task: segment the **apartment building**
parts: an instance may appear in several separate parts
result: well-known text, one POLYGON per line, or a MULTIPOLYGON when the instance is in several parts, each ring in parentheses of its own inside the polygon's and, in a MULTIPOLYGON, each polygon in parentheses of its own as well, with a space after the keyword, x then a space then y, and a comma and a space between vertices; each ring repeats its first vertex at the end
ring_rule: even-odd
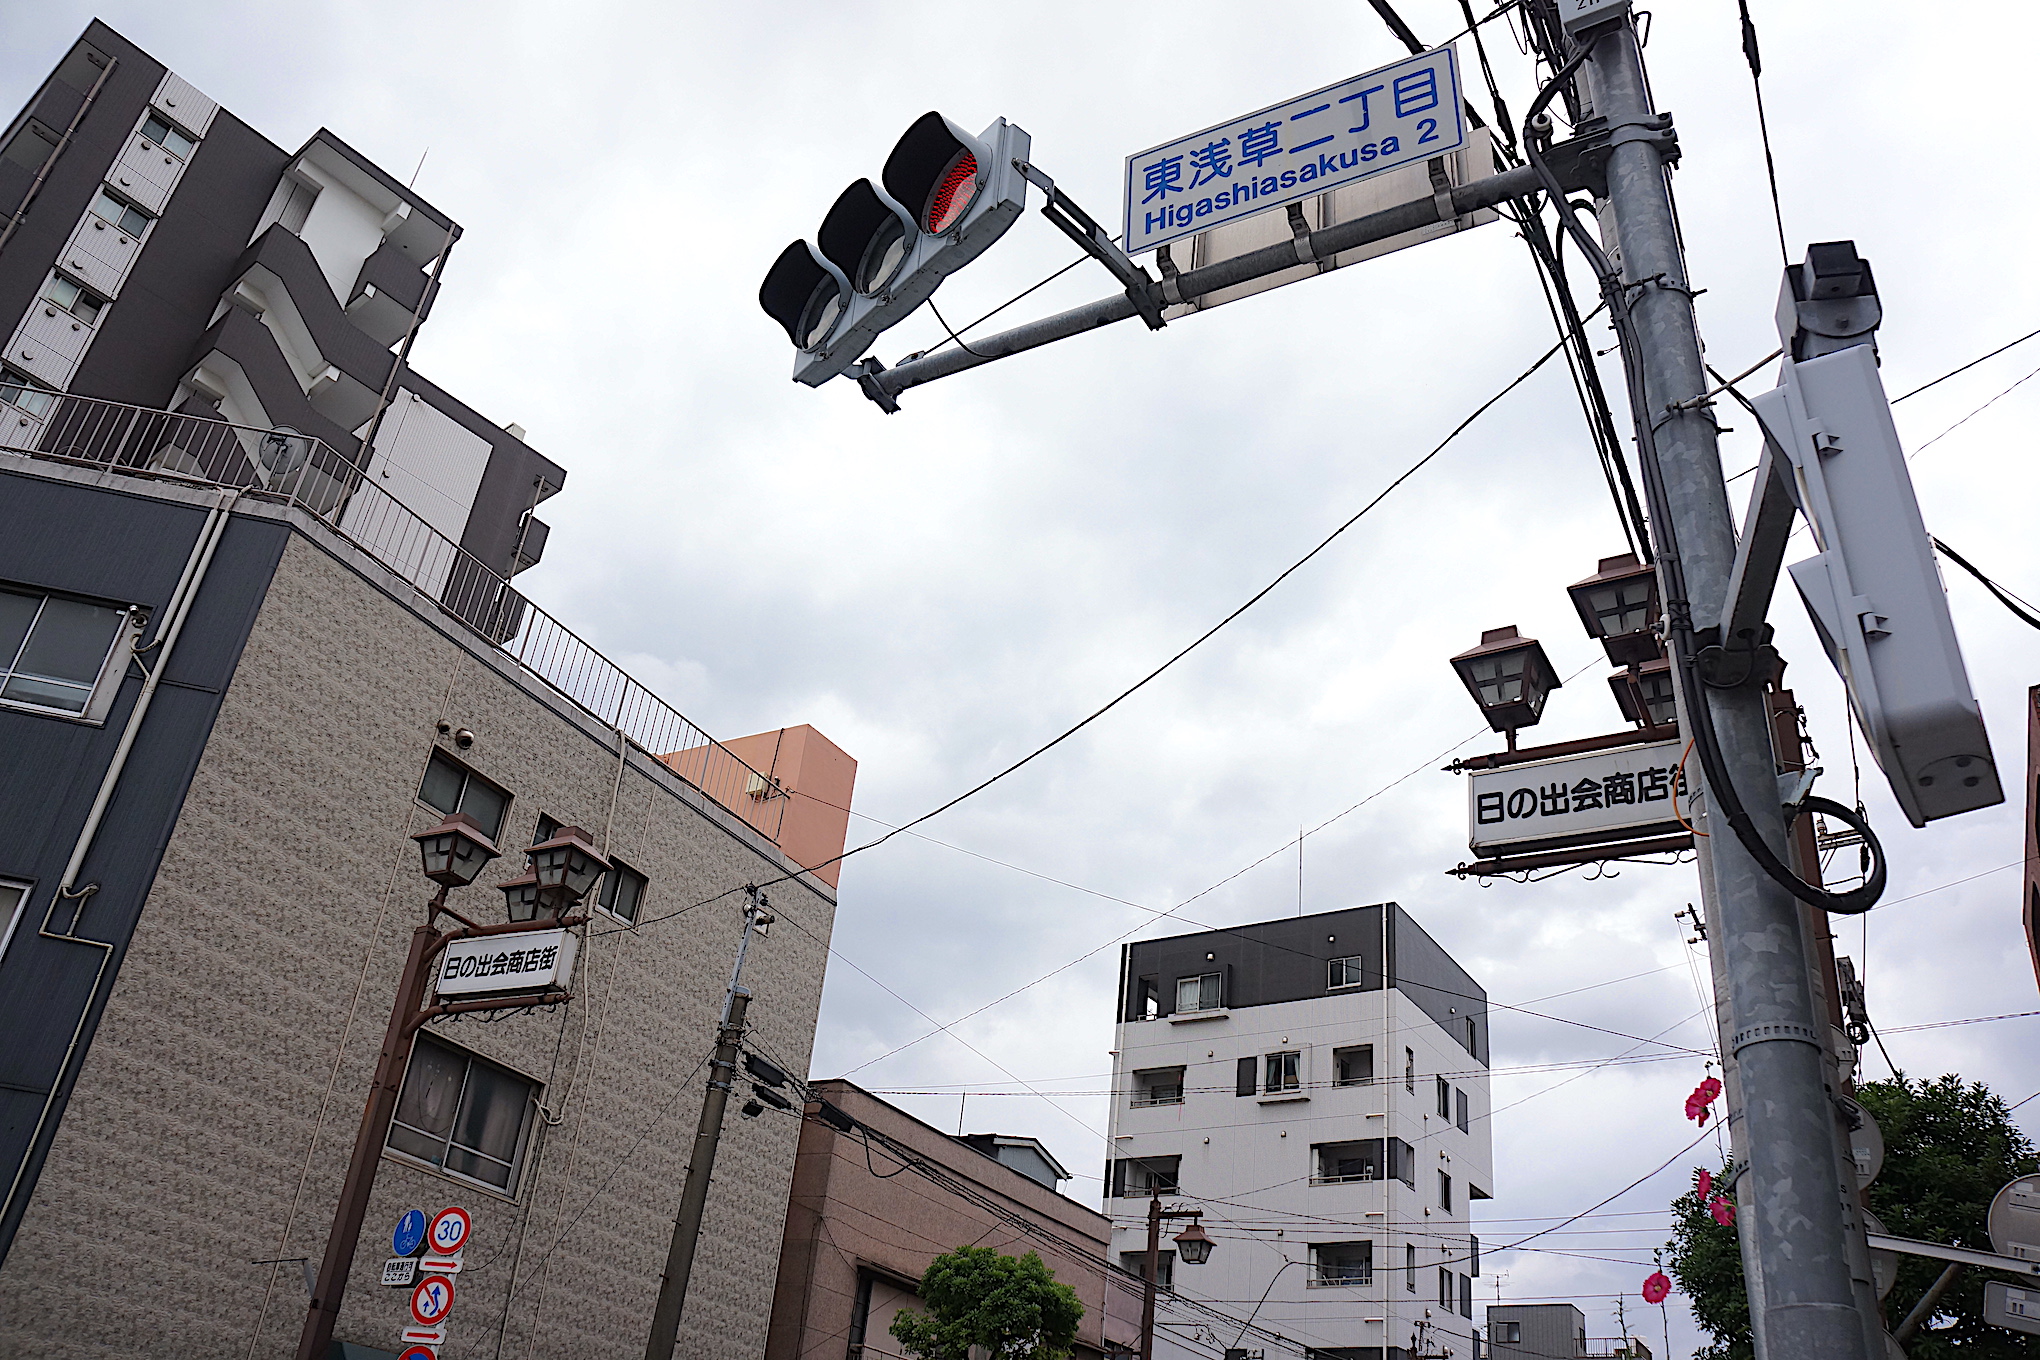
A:
POLYGON ((1487 1305, 1486 1309, 1487 1353, 1494 1360, 1651 1360, 1652 1350, 1638 1337, 1590 1338, 1582 1310, 1570 1303, 1487 1305))
MULTIPOLYGON (((410 936, 431 893, 410 835, 457 811, 472 818, 503 854, 448 904, 475 922, 502 922, 524 847, 578 825, 610 865, 586 900, 565 1005, 434 1020, 419 1032, 355 1256, 333 1355, 396 1356, 406 1292, 379 1286, 392 1226, 407 1209, 466 1208, 473 1230, 441 1356, 642 1355, 748 884, 768 884, 776 924, 749 948, 750 1044, 803 1071, 811 1047, 836 899, 840 852, 856 762, 807 726, 717 743, 511 586, 547 538, 531 509, 564 483, 562 469, 411 371, 401 357, 439 289, 457 226, 327 132, 286 153, 104 25, 93 23, 0 139, 0 316, 18 316, 0 386, 0 1191, 0 1355, 291 1356, 308 1306, 305 1262, 321 1258, 410 936)), ((723 1146, 679 1341, 681 1355, 760 1354, 799 1130, 788 1120, 734 1122, 723 1146)))
POLYGON ((1142 1268, 1147 1200, 1204 1210, 1204 1225, 1217 1244, 1208 1263, 1191 1266, 1164 1250, 1158 1275, 1165 1288, 1155 1354, 1170 1357, 1207 1353, 1195 1300, 1217 1300, 1242 1317, 1263 1298, 1242 1347, 1301 1346, 1320 1360, 1400 1360, 1472 1352, 1473 1290, 1480 1258, 1471 1205, 1492 1195, 1486 992, 1397 904, 1386 903, 1134 943, 1123 948, 1106 1193, 1117 1257, 1130 1271, 1142 1268))

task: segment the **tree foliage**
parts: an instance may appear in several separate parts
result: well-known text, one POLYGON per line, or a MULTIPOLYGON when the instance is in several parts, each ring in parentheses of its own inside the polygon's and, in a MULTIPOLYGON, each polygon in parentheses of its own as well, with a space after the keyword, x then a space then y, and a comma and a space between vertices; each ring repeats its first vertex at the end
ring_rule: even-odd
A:
POLYGON ((967 1360, 971 1346, 983 1347, 992 1360, 1067 1360, 1084 1310, 1074 1289, 1057 1281, 1035 1252, 1013 1258, 988 1248, 965 1246, 935 1259, 924 1274, 918 1292, 928 1312, 900 1311, 889 1330, 907 1353, 922 1360, 967 1360))
MULTIPOLYGON (((1868 1191, 1872 1209, 1892 1235, 1991 1251, 1985 1220, 1992 1197, 2008 1180, 2040 1170, 2040 1158, 2003 1103, 1981 1083, 1964 1083, 1956 1074, 1917 1082, 1898 1072, 1892 1079, 1864 1084, 1856 1096, 1877 1121, 1887 1146, 1884 1167, 1868 1191)), ((1736 1229, 1718 1225, 1690 1191, 1674 1202, 1673 1238, 1667 1245, 1667 1266, 1712 1342, 1695 1360, 1749 1360, 1752 1354, 1749 1315, 1736 1229)), ((1983 1323, 1981 1294, 1991 1272, 1964 1267, 1931 1316, 1904 1347, 1911 1360, 2030 1360, 2035 1351, 2032 1338, 1983 1323)), ((1894 1330, 1935 1282, 1944 1263, 1902 1255, 1896 1284, 1883 1301, 1888 1327, 1894 1330)), ((1717 1184, 1732 1185, 1734 1170, 1729 1166, 1716 1174, 1717 1184)))

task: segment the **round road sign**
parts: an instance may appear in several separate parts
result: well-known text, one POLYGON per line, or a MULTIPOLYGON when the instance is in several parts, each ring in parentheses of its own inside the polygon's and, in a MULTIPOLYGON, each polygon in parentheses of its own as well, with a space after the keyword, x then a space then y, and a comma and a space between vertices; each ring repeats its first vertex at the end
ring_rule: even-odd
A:
POLYGON ((410 1302, 410 1311, 415 1321, 424 1326, 435 1326, 443 1322, 450 1313, 454 1297, 454 1286, 451 1279, 442 1275, 434 1275, 421 1280, 414 1289, 410 1302))
POLYGON ((412 1346, 401 1353, 397 1360, 437 1360, 436 1353, 429 1348, 422 1346, 412 1346))
POLYGON ((417 1254, 424 1244, 426 1233, 427 1219, 421 1210, 411 1209, 401 1216, 392 1235, 393 1256, 408 1257, 417 1254))
POLYGON ((2006 1185, 1997 1193, 1988 1211, 1987 1229, 1994 1248, 2000 1254, 2026 1260, 2040 1260, 2040 1173, 2017 1178, 2006 1185))
MULTIPOLYGON (((1895 1252, 1882 1249, 1872 1249, 1869 1254, 1874 1286, 1879 1298, 1885 1297, 1895 1285, 1900 1260, 1895 1252)), ((1886 1228, 1876 1215, 1867 1210, 1862 1210, 1865 1228, 1870 1233, 1882 1236, 1888 1235, 1886 1228)))
POLYGON ((459 1252, 464 1246, 471 1228, 471 1221, 467 1211, 458 1207, 447 1207, 432 1218, 427 1236, 432 1250, 444 1254, 459 1252))

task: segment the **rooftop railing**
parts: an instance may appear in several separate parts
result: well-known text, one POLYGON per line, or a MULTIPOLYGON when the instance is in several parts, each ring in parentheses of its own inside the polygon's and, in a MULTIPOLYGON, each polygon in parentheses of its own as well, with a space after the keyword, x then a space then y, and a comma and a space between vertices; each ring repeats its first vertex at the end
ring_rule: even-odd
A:
POLYGON ((201 415, 166 411, 52 392, 0 381, 0 448, 45 459, 177 482, 241 489, 245 494, 297 507, 392 571, 543 684, 644 750, 775 843, 788 799, 773 796, 774 784, 548 613, 534 605, 499 574, 397 499, 349 457, 316 437, 289 430, 248 427, 201 415))

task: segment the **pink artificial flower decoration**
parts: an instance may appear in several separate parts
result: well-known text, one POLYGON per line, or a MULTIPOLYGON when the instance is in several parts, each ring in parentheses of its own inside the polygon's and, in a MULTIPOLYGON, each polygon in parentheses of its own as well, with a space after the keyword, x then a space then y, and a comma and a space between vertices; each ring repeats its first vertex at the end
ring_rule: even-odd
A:
POLYGON ((1654 1304, 1662 1303, 1671 1292, 1672 1282, 1662 1271, 1652 1272, 1642 1286, 1642 1296, 1647 1303, 1654 1304))
POLYGON ((1713 1185, 1713 1179, 1710 1172, 1703 1168, 1698 1172, 1697 1181, 1697 1198, 1703 1203, 1707 1202, 1712 1193, 1713 1185))
POLYGON ((1735 1210, 1733 1204, 1724 1198, 1718 1196, 1708 1204, 1709 1210, 1716 1222, 1723 1226, 1733 1225, 1735 1218, 1735 1210))

